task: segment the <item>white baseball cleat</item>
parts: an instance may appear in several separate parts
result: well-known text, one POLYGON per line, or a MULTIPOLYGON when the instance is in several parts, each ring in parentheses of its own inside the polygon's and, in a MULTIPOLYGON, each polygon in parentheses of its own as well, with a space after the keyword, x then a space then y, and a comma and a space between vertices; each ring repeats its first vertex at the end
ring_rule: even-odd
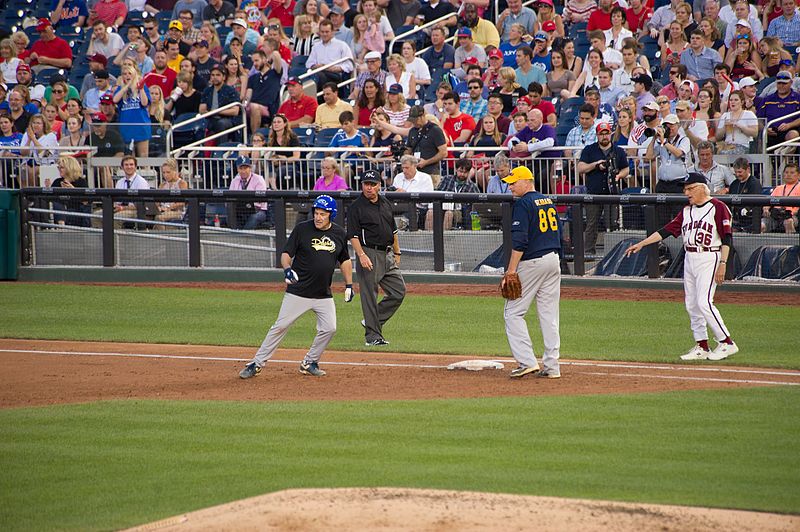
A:
POLYGON ((681 360, 705 360, 710 358, 711 351, 706 350, 699 346, 700 345, 695 345, 689 352, 681 356, 681 360))
POLYGON ((729 344, 723 343, 719 343, 715 349, 709 354, 707 358, 715 361, 724 359, 735 354, 739 351, 738 346, 734 343, 729 344))

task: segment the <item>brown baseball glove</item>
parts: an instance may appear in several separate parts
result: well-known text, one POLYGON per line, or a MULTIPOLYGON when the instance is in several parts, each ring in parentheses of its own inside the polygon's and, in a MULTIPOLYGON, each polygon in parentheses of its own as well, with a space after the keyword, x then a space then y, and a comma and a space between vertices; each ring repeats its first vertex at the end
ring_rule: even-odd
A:
POLYGON ((509 300, 515 300, 521 296, 522 288, 520 279, 517 273, 513 272, 514 273, 506 273, 501 281, 500 290, 503 297, 509 300))

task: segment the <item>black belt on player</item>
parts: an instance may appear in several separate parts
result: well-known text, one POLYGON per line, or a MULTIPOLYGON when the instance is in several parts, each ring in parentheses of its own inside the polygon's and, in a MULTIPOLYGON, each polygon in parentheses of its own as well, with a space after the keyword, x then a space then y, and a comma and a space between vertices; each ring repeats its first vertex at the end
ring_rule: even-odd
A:
POLYGON ((715 252, 720 251, 720 247, 699 247, 685 246, 685 250, 688 252, 715 252))
POLYGON ((393 250, 393 246, 391 245, 386 246, 382 246, 364 245, 363 248, 373 249, 378 251, 385 252, 389 252, 393 250))

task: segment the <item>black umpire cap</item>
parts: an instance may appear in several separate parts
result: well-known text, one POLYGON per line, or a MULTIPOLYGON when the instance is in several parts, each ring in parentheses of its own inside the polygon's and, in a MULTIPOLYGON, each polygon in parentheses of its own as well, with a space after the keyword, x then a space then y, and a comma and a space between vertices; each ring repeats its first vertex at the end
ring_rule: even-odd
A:
POLYGON ((361 183, 380 183, 381 179, 377 171, 373 170, 366 170, 361 177, 361 183))
POLYGON ((693 184, 703 184, 708 185, 708 181, 703 174, 696 172, 690 172, 687 176, 682 182, 683 185, 686 186, 693 184))

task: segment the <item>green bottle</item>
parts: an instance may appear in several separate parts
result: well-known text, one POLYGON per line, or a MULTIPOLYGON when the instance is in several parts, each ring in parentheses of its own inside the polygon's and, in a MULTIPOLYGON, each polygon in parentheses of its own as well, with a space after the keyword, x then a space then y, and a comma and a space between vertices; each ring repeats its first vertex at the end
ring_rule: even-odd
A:
POLYGON ((480 217, 478 213, 479 212, 473 211, 471 213, 471 227, 473 231, 477 231, 481 230, 481 226, 480 217))

